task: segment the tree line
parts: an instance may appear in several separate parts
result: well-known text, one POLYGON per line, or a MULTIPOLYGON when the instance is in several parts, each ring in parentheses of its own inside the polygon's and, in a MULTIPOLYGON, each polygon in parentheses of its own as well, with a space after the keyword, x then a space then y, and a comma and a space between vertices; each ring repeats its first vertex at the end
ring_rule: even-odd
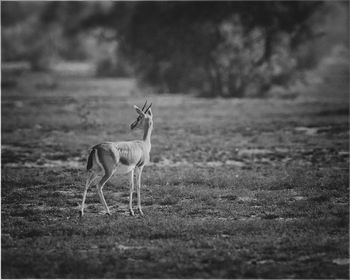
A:
POLYGON ((135 76, 141 84, 150 85, 156 92, 182 93, 195 92, 205 96, 239 97, 250 96, 264 96, 273 85, 285 85, 294 80, 300 70, 314 66, 317 61, 312 55, 312 50, 305 51, 305 45, 322 34, 315 30, 315 14, 326 13, 323 1, 258 1, 254 2, 232 1, 215 2, 203 1, 182 1, 113 2, 55 2, 35 2, 24 4, 2 2, 3 49, 2 54, 4 58, 15 59, 19 56, 30 57, 34 66, 38 68, 45 66, 45 59, 57 55, 67 59, 87 59, 91 53, 86 47, 89 36, 94 35, 94 45, 101 54, 101 46, 114 44, 113 51, 100 61, 100 72, 109 75, 135 76), (15 31, 22 22, 25 32, 15 31), (19 5, 14 9, 13 5, 19 5))

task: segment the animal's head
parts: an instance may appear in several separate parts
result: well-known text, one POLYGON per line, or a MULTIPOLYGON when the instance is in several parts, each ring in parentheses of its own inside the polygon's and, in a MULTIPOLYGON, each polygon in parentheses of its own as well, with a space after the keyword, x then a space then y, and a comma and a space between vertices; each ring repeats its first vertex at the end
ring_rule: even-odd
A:
POLYGON ((153 125, 153 121, 152 117, 153 117, 151 109, 152 103, 145 109, 146 108, 147 100, 141 109, 135 105, 134 106, 135 109, 138 114, 138 116, 136 120, 130 125, 131 130, 135 129, 136 128, 140 128, 149 127, 153 125))

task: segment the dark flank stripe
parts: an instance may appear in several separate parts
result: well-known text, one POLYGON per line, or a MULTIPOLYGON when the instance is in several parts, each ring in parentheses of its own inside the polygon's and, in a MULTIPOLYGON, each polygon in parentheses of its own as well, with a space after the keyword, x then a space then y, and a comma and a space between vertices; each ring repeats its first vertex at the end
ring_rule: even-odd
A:
POLYGON ((124 165, 129 165, 129 161, 125 158, 124 157, 120 157, 119 162, 120 160, 120 164, 121 163, 124 165))

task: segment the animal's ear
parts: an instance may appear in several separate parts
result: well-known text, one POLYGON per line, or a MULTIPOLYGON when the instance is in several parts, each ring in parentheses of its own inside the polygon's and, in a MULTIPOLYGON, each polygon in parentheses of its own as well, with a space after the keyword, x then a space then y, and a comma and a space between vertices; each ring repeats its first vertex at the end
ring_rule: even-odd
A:
POLYGON ((142 116, 145 116, 144 112, 137 106, 135 104, 134 107, 137 113, 142 116))
POLYGON ((152 118, 153 115, 150 107, 147 112, 147 114, 151 116, 152 118))

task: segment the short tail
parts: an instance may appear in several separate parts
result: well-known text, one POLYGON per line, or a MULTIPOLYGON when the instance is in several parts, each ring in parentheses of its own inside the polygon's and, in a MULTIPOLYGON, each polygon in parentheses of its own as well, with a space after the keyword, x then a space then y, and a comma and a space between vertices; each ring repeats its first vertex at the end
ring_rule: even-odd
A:
POLYGON ((87 171, 88 171, 92 168, 93 162, 93 157, 96 151, 94 150, 96 149, 92 149, 92 150, 89 155, 87 163, 87 171))

